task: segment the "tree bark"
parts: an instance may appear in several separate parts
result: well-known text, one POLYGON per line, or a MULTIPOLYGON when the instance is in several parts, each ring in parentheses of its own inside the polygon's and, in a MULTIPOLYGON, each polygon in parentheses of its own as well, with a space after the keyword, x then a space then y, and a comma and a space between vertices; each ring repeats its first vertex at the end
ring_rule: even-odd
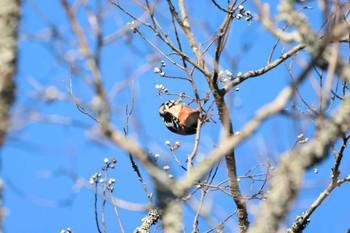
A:
MULTIPOLYGON (((14 79, 17 68, 17 31, 20 15, 20 0, 0 0, 0 71, 0 148, 4 145, 7 132, 8 132, 11 106, 15 99, 15 87, 16 87, 14 79)), ((0 232, 3 232, 3 227, 4 211, 2 207, 3 205, 3 182, 0 177, 0 232)))

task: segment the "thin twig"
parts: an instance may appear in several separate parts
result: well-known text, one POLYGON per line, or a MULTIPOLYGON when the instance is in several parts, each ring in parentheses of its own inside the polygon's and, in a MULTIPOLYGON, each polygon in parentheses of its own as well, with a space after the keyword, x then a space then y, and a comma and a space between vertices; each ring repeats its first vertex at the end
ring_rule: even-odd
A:
POLYGON ((73 100, 78 110, 82 113, 88 116, 92 119, 97 123, 100 124, 100 122, 90 113, 83 107, 75 97, 73 93, 72 80, 72 69, 71 67, 70 77, 69 88, 67 84, 68 83, 64 83, 65 86, 67 91, 73 100))
POLYGON ((114 209, 117 219, 121 232, 124 233, 124 230, 122 222, 118 211, 117 204, 111 191, 109 191, 111 201, 114 208, 114 209))
MULTIPOLYGON (((152 196, 148 189, 146 184, 136 163, 133 158, 133 157, 132 153, 129 153, 129 158, 133 169, 136 173, 138 177, 138 179, 141 183, 143 187, 151 206, 153 207, 154 205, 152 198, 152 196)), ((135 101, 134 89, 134 85, 132 82, 132 97, 131 108, 132 109, 128 110, 128 104, 126 107, 126 122, 124 130, 125 137, 127 137, 129 132, 129 119, 131 116, 133 112, 135 101)))
POLYGON ((207 188, 206 186, 202 186, 201 191, 201 196, 200 198, 198 207, 193 221, 192 228, 192 233, 195 233, 199 231, 197 229, 198 225, 198 221, 203 205, 205 196, 207 192, 207 188))
POLYGON ((107 201, 107 197, 106 193, 107 189, 108 170, 108 166, 106 166, 104 179, 103 184, 103 190, 102 195, 103 199, 101 211, 102 224, 104 232, 105 233, 107 233, 106 225, 105 212, 105 206, 107 201))
POLYGON ((98 195, 98 180, 96 180, 95 183, 94 201, 94 206, 95 220, 97 228, 99 233, 102 233, 101 229, 100 229, 98 217, 97 205, 98 197, 97 199, 98 195))

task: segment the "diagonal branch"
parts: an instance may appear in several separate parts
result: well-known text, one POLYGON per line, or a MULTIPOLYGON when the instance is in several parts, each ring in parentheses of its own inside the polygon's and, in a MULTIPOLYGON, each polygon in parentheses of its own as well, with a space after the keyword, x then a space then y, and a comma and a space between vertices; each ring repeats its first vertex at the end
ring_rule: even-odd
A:
POLYGON ((300 44, 294 47, 272 62, 264 67, 257 70, 247 72, 238 77, 226 85, 221 89, 221 92, 226 93, 228 92, 234 87, 250 78, 256 77, 262 75, 278 66, 280 64, 284 61, 303 49, 305 48, 305 46, 300 44))
POLYGON ((67 0, 61 0, 61 3, 71 23, 73 31, 74 32, 79 44, 79 48, 82 55, 86 58, 88 67, 93 75, 94 85, 95 90, 96 94, 101 100, 102 105, 101 110, 97 116, 104 121, 108 121, 110 113, 109 102, 104 89, 102 81, 102 78, 98 64, 94 57, 91 49, 88 43, 83 30, 81 27, 79 22, 76 16, 76 10, 70 7, 67 0))
POLYGON ((347 137, 346 138, 344 134, 343 138, 343 142, 341 146, 340 151, 335 153, 336 155, 336 159, 334 165, 332 169, 331 179, 330 183, 327 187, 311 205, 307 210, 303 212, 301 216, 298 216, 296 220, 293 224, 291 228, 291 233, 295 233, 303 231, 307 225, 310 219, 311 214, 317 209, 330 194, 330 193, 345 182, 349 182, 350 180, 350 175, 342 179, 338 179, 340 174, 339 167, 339 166, 341 162, 346 145, 350 137, 350 136, 347 137))
POLYGON ((260 207, 260 211, 256 218, 256 223, 250 228, 248 232, 262 232, 276 232, 280 222, 288 212, 290 201, 295 199, 301 184, 305 169, 309 168, 325 159, 327 157, 329 149, 336 141, 338 137, 350 129, 350 97, 347 97, 338 108, 331 118, 324 122, 324 124, 317 133, 314 139, 310 143, 299 149, 282 155, 280 162, 279 168, 271 181, 269 198, 260 207))

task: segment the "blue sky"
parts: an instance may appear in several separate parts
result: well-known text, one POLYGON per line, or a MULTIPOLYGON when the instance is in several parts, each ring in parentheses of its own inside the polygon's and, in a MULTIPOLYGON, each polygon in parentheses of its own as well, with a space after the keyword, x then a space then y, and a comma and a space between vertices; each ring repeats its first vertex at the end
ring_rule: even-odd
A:
MULTIPOLYGON (((79 112, 66 91, 65 84, 70 78, 70 64, 57 62, 57 56, 76 56, 75 64, 86 66, 72 44, 76 43, 67 18, 59 1, 27 0, 23 2, 20 33, 17 101, 13 109, 13 125, 6 144, 2 149, 2 172, 5 182, 4 206, 8 210, 5 222, 5 232, 55 232, 70 227, 76 232, 96 232, 93 207, 94 193, 88 182, 91 175, 100 171, 104 158, 117 157, 116 169, 109 174, 116 179, 114 196, 119 199, 143 205, 148 203, 141 185, 131 167, 127 154, 104 140, 97 133, 97 125, 93 120, 79 112), (57 42, 47 38, 49 25, 54 25, 70 43, 57 42), (43 91, 48 87, 54 88, 62 95, 62 99, 51 102, 43 102, 43 91), (66 174, 75 175, 73 179, 66 174)), ((130 33, 117 39, 103 48, 101 58, 101 70, 105 87, 111 101, 113 114, 112 119, 116 128, 122 131, 125 126, 125 107, 131 105, 131 93, 135 92, 135 108, 130 120, 130 135, 136 137, 141 145, 152 154, 160 153, 159 166, 170 165, 172 174, 176 177, 184 175, 173 159, 168 147, 164 143, 166 139, 171 142, 180 141, 182 146, 176 153, 183 164, 192 149, 194 136, 182 136, 173 134, 166 129, 158 114, 158 108, 164 101, 175 97, 157 95, 156 84, 161 84, 173 92, 184 92, 192 96, 190 84, 180 80, 162 78, 153 72, 155 65, 159 65, 160 61, 153 63, 149 61, 159 55, 137 35, 130 33)), ((314 127, 308 120, 294 122, 280 115, 265 122, 259 131, 236 149, 238 174, 242 175, 257 164, 268 160, 275 164, 281 152, 290 150, 299 133, 303 133, 311 139, 314 127)), ((274 38, 262 28, 257 20, 249 24, 243 20, 234 22, 221 65, 235 74, 263 67, 275 42, 274 38), (228 57, 235 58, 236 65, 229 61, 228 57)), ((232 90, 227 97, 231 107, 234 128, 239 131, 257 110, 275 98, 281 89, 291 82, 284 65, 264 75, 247 81, 239 86, 239 91, 232 90)), ((348 199, 349 185, 345 184, 330 195, 325 202, 314 214, 305 232, 345 232, 349 227, 350 203, 348 199)), ((292 212, 286 221, 288 227, 297 214, 305 210, 328 184, 333 159, 331 155, 326 161, 316 167, 320 173, 306 172, 305 183, 292 212)), ((206 6, 197 0, 189 3, 188 10, 191 14, 199 41, 205 41, 206 35, 198 24, 203 21, 210 23, 205 29, 212 33, 225 15, 221 13, 212 13, 212 5, 206 6)), ((212 122, 206 123, 202 130, 202 137, 197 158, 204 158, 219 141, 221 129, 215 109, 212 122)), ((106 22, 102 28, 105 36, 123 28, 132 20, 114 7, 110 7, 106 15, 106 22)), ((217 209, 213 217, 218 222, 234 210, 232 199, 222 194, 210 193, 206 205, 214 202, 217 209)), ((89 105, 93 97, 93 90, 83 81, 90 74, 83 70, 80 75, 72 75, 74 95, 89 105)), ((146 213, 119 209, 126 232, 132 232, 146 213)), ((317 105, 317 96, 309 82, 316 77, 311 76, 300 89, 304 96, 313 104, 317 105)), ((120 232, 111 204, 107 205, 106 216, 108 232, 120 232)), ((321 19, 316 3, 311 3, 315 10, 305 10, 313 27, 318 28, 321 19)), ((209 89, 203 76, 197 73, 195 77, 200 95, 204 95, 209 89)), ((146 27, 140 27, 141 31, 162 49, 166 49, 146 27)), ((168 62, 165 71, 168 75, 181 76, 185 75, 168 62)), ((164 11, 159 16, 164 27, 171 32, 171 25, 164 11)), ((225 167, 222 162, 216 181, 225 180, 225 167)), ((87 28, 86 11, 80 10, 78 15, 83 25, 87 28)), ((349 157, 345 156, 342 169, 346 175, 349 170, 349 157)), ((131 4, 124 4, 137 15, 141 15, 140 9, 131 4)), ((186 205, 185 219, 193 219, 193 211, 186 205)), ((248 194, 250 183, 242 180, 243 193, 248 194)), ((278 44, 274 57, 278 57, 286 45, 278 44)), ((244 6, 254 13, 256 9, 249 0, 244 6)), ((276 13, 277 1, 270 1, 272 14, 276 13)), ((229 231, 235 228, 235 218, 227 223, 229 231)), ((200 232, 211 228, 203 222, 199 226, 200 232)), ((253 212, 256 201, 248 202, 248 209, 253 212)), ((296 63, 293 69, 296 77, 301 68, 296 63)), ((141 170, 149 186, 151 182, 141 166, 141 170)), ((89 31, 89 43, 94 44, 93 33, 89 31)), ((303 52, 299 61, 307 61, 308 57, 303 52)), ((186 230, 191 229, 191 221, 187 221, 186 230)))

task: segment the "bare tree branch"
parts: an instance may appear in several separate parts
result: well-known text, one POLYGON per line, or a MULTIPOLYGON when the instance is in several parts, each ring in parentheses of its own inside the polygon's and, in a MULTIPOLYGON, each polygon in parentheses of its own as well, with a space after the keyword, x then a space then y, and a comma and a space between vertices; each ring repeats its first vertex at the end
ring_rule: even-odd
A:
POLYGON ((330 194, 335 188, 339 187, 345 182, 349 182, 350 180, 350 175, 342 179, 339 179, 340 172, 339 170, 339 166, 347 143, 350 137, 350 136, 346 137, 344 135, 342 145, 340 149, 336 154, 336 160, 333 168, 332 169, 331 181, 329 185, 327 187, 311 205, 306 211, 304 211, 302 215, 297 217, 296 221, 293 224, 290 231, 292 233, 302 232, 310 221, 310 217, 313 212, 317 209, 330 194))
MULTIPOLYGON (((0 0, 0 75, 0 147, 3 147, 9 126, 10 114, 10 109, 15 99, 15 91, 16 87, 14 79, 17 69, 17 29, 19 24, 20 14, 20 10, 21 0, 0 0)), ((3 232, 3 220, 5 214, 3 208, 3 181, 1 177, 0 178, 0 232, 3 232)))
POLYGON ((270 194, 267 200, 260 206, 260 210, 254 225, 250 228, 248 232, 275 232, 277 229, 280 221, 288 212, 290 201, 295 199, 301 184, 304 170, 325 159, 326 158, 330 147, 338 138, 342 134, 350 129, 350 97, 347 97, 330 119, 326 120, 312 141, 299 149, 282 155, 280 162, 279 168, 271 181, 270 190, 270 194))

